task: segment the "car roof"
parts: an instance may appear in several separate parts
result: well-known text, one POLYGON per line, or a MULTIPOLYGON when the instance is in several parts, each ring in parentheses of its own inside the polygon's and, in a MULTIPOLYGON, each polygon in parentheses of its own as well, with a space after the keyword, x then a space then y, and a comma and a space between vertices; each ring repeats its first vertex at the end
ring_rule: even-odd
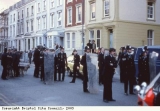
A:
MULTIPOLYGON (((154 46, 147 46, 147 48, 151 48, 149 49, 154 48, 160 49, 160 45, 156 45, 154 46)), ((140 48, 144 48, 144 46, 140 46, 142 47, 137 47, 140 48)))

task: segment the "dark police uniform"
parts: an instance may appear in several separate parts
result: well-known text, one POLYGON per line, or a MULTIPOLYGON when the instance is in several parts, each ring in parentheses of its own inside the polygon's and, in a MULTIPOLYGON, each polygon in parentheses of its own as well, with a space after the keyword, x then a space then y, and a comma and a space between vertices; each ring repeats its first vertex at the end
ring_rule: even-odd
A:
POLYGON ((128 83, 129 85, 129 90, 130 94, 133 94, 133 87, 135 80, 135 70, 136 72, 134 61, 134 56, 132 54, 128 54, 127 52, 125 65, 126 71, 125 69, 124 86, 125 94, 128 94, 128 83))
POLYGON ((5 47, 4 52, 2 55, 1 60, 1 64, 3 67, 3 69, 1 77, 3 80, 6 80, 7 78, 6 79, 7 75, 7 47, 6 49, 5 47))
POLYGON ((140 56, 139 60, 138 61, 139 76, 138 74, 139 84, 143 83, 141 82, 146 82, 148 85, 150 82, 150 75, 149 71, 150 73, 149 68, 149 60, 148 56, 144 57, 146 56, 140 56))
POLYGON ((105 102, 109 101, 116 101, 114 100, 113 100, 112 95, 112 81, 115 70, 116 66, 117 68, 117 63, 115 59, 116 58, 111 55, 109 55, 105 57, 105 62, 104 66, 105 70, 103 77, 103 82, 104 88, 103 95, 103 99, 105 102))
POLYGON ((41 81, 45 81, 44 68, 44 52, 42 51, 40 51, 40 63, 41 75, 41 81))
MULTIPOLYGON (((10 76, 9 73, 9 71, 12 71, 13 67, 12 64, 13 66, 12 62, 13 63, 12 53, 10 52, 8 52, 7 55, 7 75, 10 76)), ((11 73, 12 73, 13 72, 11 72, 11 73)))
POLYGON ((125 76, 125 70, 126 66, 125 68, 126 57, 127 53, 125 52, 121 52, 119 59, 120 73, 120 82, 124 82, 124 76, 125 78, 124 74, 125 76))
POLYGON ((59 78, 58 78, 60 82, 61 80, 61 72, 62 74, 62 81, 64 81, 65 75, 65 61, 67 64, 67 58, 66 53, 60 53, 62 52, 58 53, 58 66, 59 78))
POLYGON ((76 78, 76 74, 80 73, 78 72, 80 71, 76 68, 79 67, 80 67, 80 57, 77 53, 75 56, 74 54, 74 59, 73 72, 73 78, 71 82, 71 83, 75 83, 76 78))
POLYGON ((82 58, 80 62, 82 66, 83 64, 83 91, 85 92, 89 92, 87 88, 88 88, 87 81, 88 83, 88 76, 87 67, 86 56, 86 52, 82 57, 82 58))
POLYGON ((58 69, 58 59, 57 55, 55 55, 54 60, 54 65, 55 63, 54 68, 54 81, 57 81, 57 77, 58 69))
POLYGON ((34 53, 34 59, 33 60, 35 65, 34 76, 35 77, 37 77, 38 79, 39 74, 39 70, 40 56, 40 52, 37 48, 34 53))
POLYGON ((104 55, 105 54, 101 53, 98 55, 98 59, 99 73, 99 84, 102 84, 103 73, 104 63, 104 55))

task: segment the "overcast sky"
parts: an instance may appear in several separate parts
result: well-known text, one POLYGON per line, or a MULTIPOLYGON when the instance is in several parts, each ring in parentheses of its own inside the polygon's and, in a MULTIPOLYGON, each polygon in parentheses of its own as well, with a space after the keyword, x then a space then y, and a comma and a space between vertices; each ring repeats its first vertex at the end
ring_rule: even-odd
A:
POLYGON ((10 6, 11 6, 17 2, 21 0, 0 0, 0 12, 5 9, 6 9, 10 6))

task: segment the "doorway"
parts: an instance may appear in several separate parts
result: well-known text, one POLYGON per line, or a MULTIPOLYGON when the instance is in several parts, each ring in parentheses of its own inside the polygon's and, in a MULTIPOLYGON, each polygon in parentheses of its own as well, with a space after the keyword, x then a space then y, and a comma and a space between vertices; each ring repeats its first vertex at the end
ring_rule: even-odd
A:
POLYGON ((109 34, 110 44, 110 48, 113 48, 113 29, 109 29, 109 34))

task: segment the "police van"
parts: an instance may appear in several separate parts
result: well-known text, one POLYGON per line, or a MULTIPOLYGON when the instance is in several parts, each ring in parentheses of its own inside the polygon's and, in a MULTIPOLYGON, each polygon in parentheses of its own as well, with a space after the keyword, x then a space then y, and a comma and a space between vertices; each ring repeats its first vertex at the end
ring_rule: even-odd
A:
MULTIPOLYGON (((160 45, 156 45, 158 46, 147 46, 149 54, 153 52, 153 51, 159 54, 156 62, 156 73, 157 75, 160 71, 160 45)), ((141 54, 144 47, 143 45, 142 47, 138 47, 136 51, 135 58, 134 58, 136 70, 136 76, 138 76, 138 71, 139 73, 138 68, 138 61, 140 54, 141 54)))

